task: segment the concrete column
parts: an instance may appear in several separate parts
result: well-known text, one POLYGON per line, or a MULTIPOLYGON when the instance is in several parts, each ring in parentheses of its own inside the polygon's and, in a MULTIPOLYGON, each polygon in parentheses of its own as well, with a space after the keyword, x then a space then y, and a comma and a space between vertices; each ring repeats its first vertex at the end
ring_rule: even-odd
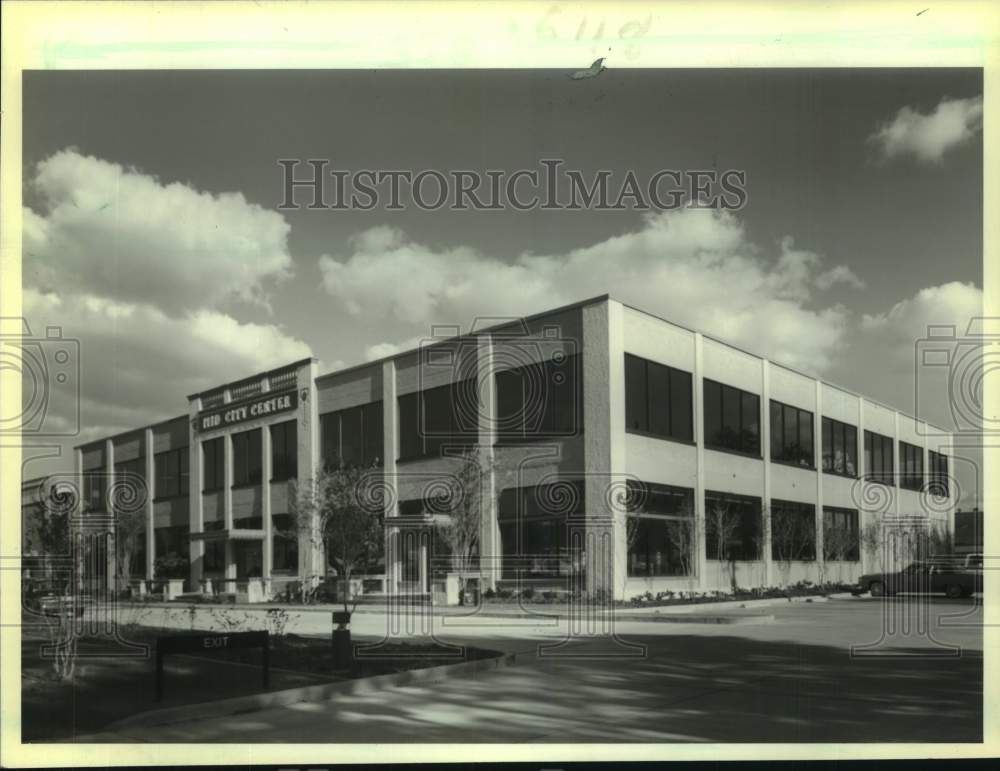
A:
POLYGON ((154 506, 153 501, 157 494, 155 487, 155 460, 153 450, 153 432, 151 428, 147 428, 144 432, 144 454, 147 497, 145 502, 146 536, 146 554, 145 577, 148 581, 154 578, 155 548, 155 529, 154 506))
MULTIPOLYGON (((203 510, 202 499, 203 477, 203 455, 201 442, 195 429, 197 415, 201 408, 201 400, 197 397, 190 401, 189 408, 189 519, 189 533, 203 533, 203 510)), ((203 577, 203 567, 205 546, 202 540, 190 540, 189 545, 191 591, 200 591, 200 583, 203 577)))
POLYGON ((479 409, 478 442, 486 471, 483 481, 484 490, 481 496, 480 557, 481 590, 495 589, 501 574, 502 545, 500 541, 497 517, 497 499, 499 492, 496 488, 495 460, 496 418, 495 369, 493 354, 493 339, 489 333, 477 337, 477 389, 480 400, 479 409))
POLYGON ((762 404, 761 427, 761 437, 763 464, 763 485, 761 521, 762 532, 761 557, 764 563, 765 585, 772 586, 775 582, 774 562, 772 552, 771 508, 770 405, 770 363, 769 359, 762 359, 762 377, 761 398, 762 404))
MULTIPOLYGON (((227 433, 222 436, 224 453, 223 496, 223 515, 224 527, 227 532, 233 529, 232 487, 234 478, 234 469, 232 435, 227 433)), ((225 541, 225 560, 224 577, 228 579, 236 579, 235 551, 233 541, 227 537, 225 541)), ((235 591, 235 585, 229 582, 225 587, 225 591, 235 591)))
POLYGON ((615 301, 607 300, 602 303, 582 308, 583 334, 583 365, 585 496, 588 529, 592 523, 596 531, 586 539, 593 552, 585 555, 588 591, 609 590, 618 599, 624 595, 627 572, 624 497, 615 493, 624 486, 624 375, 622 306, 615 301), (597 531, 610 526, 610 554, 601 553, 606 540, 605 533, 597 531))
POLYGON ((825 576, 825 560, 823 523, 824 523, 823 504, 824 500, 823 491, 822 454, 822 382, 815 380, 815 406, 813 422, 814 464, 816 468, 816 555, 818 575, 825 576))
MULTIPOLYGON (((398 495, 396 472, 399 453, 398 440, 398 413, 396 369, 394 360, 386 360, 382 366, 383 440, 383 470, 385 490, 385 515, 387 522, 398 515, 397 501, 398 495)), ((387 529, 386 538, 386 591, 396 593, 401 575, 401 547, 396 539, 396 531, 387 529)))
MULTIPOLYGON (((117 517, 112 505, 112 492, 115 482, 114 457, 115 455, 113 441, 107 438, 104 443, 104 465, 105 483, 103 508, 114 528, 117 524, 117 517)), ((109 588, 125 588, 116 586, 118 573, 117 568, 117 544, 115 539, 117 534, 111 540, 113 548, 109 549, 107 555, 107 565, 109 588)))
MULTIPOLYGON (((318 360, 312 359, 297 371, 297 384, 299 403, 297 433, 297 457, 298 483, 300 487, 311 485, 320 468, 319 438, 319 419, 317 407, 317 390, 315 381, 318 374, 318 360)), ((320 547, 312 543, 308 535, 299 535, 299 575, 304 580, 308 580, 310 576, 319 576, 325 573, 325 560, 320 547)))
POLYGON ((272 571, 273 559, 272 525, 271 506, 271 485, 270 481, 273 475, 272 458, 272 446, 270 426, 261 426, 262 435, 261 446, 262 455, 261 462, 262 473, 261 492, 262 497, 261 502, 262 526, 264 533, 264 540, 262 546, 262 578, 270 579, 272 571))
MULTIPOLYGON (((858 405, 857 422, 857 458, 856 469, 858 476, 855 499, 859 506, 859 527, 863 529, 869 522, 874 521, 874 517, 863 508, 865 477, 867 472, 866 463, 864 437, 864 398, 858 395, 857 400, 858 405)), ((866 552, 862 544, 861 553, 861 572, 865 573, 873 571, 873 560, 866 552)))
POLYGON ((696 449, 696 465, 694 510, 696 519, 695 527, 696 535, 695 544, 696 552, 692 563, 696 568, 699 589, 706 589, 709 583, 708 574, 705 496, 705 450, 703 368, 703 337, 701 333, 694 333, 695 357, 692 401, 694 412, 694 421, 696 449))
POLYGON ((893 502, 893 510, 898 519, 900 511, 900 465, 899 426, 899 413, 893 410, 893 480, 894 484, 892 488, 893 502))

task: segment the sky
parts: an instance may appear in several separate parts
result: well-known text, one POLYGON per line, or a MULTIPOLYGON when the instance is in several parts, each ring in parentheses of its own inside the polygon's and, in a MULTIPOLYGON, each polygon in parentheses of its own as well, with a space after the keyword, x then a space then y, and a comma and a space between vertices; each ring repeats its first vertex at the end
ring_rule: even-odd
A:
MULTIPOLYGON (((929 324, 953 324, 962 336, 970 318, 982 314, 982 71, 971 69, 611 70, 582 81, 557 70, 28 72, 23 83, 24 314, 34 329, 56 324, 81 343, 80 435, 63 442, 63 458, 31 463, 28 475, 67 466, 73 444, 186 412, 186 394, 312 354, 325 372, 409 347, 435 324, 471 325, 476 315, 519 315, 606 293, 644 309, 951 427, 947 393, 914 365, 915 347, 929 324), (420 211, 277 210, 284 193, 280 158, 327 158, 336 169, 537 169, 542 158, 558 158, 587 175, 606 168, 617 180, 631 169, 642 179, 661 169, 739 169, 746 173, 747 204, 739 211, 420 211)), ((49 419, 71 430, 77 406, 55 394, 49 419)), ((969 480, 962 501, 971 502, 977 484, 969 480)))

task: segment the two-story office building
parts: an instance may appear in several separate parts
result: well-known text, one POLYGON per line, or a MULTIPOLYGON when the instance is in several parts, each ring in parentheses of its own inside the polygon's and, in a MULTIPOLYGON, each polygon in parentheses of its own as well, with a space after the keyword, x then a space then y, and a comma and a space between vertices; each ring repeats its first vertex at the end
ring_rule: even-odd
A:
MULTIPOLYGON (((556 588, 587 572, 589 586, 606 588, 619 598, 650 591, 767 586, 806 580, 853 580, 872 562, 859 537, 866 524, 905 516, 952 529, 955 489, 949 482, 951 435, 919 419, 604 296, 515 321, 495 320, 460 335, 456 329, 437 329, 424 346, 380 360, 320 376, 315 359, 301 361, 189 396, 186 414, 77 448, 84 500, 99 510, 118 476, 143 479, 149 494, 142 501, 147 533, 135 569, 153 579, 158 558, 174 553, 189 557, 189 589, 197 591, 208 578, 230 582, 258 576, 276 593, 283 582, 327 572, 322 550, 287 535, 293 507, 290 480, 305 486, 323 465, 376 467, 385 485, 379 503, 390 529, 399 522, 407 532, 447 515, 438 498, 442 478, 456 471, 460 448, 474 446, 487 459, 477 575, 483 588, 514 584, 556 588)), ((441 540, 410 539, 369 572, 384 572, 389 588, 427 592, 435 575, 449 570, 441 540)))

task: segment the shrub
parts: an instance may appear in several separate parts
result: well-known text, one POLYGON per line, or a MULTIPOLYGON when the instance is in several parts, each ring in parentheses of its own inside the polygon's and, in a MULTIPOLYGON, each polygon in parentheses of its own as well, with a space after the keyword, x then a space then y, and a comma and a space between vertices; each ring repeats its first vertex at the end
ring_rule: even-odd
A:
POLYGON ((535 596, 535 588, 528 586, 530 587, 526 587, 522 590, 520 595, 522 599, 528 600, 532 600, 535 596))
POLYGON ((489 600, 496 598, 497 594, 493 588, 487 588, 483 593, 483 598, 489 600))
POLYGON ((175 552, 170 552, 156 558, 154 562, 154 572, 157 579, 170 579, 185 578, 189 575, 190 569, 190 565, 189 558, 175 552))

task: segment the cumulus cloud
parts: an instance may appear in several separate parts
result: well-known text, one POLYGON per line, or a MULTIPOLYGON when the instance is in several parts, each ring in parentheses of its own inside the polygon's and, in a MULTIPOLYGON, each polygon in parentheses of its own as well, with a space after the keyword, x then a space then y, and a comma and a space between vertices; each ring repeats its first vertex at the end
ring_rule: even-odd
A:
POLYGON ((924 114, 908 106, 901 108, 893 120, 884 123, 869 138, 869 142, 876 145, 884 158, 911 155, 919 161, 929 163, 939 163, 947 151, 972 139, 982 129, 983 101, 981 96, 963 99, 943 99, 932 112, 924 114))
POLYGON ((437 251, 408 239, 402 231, 385 227, 372 228, 351 241, 348 256, 323 256, 319 262, 325 288, 359 324, 365 320, 392 328, 393 337, 365 351, 370 359, 396 351, 395 341, 425 335, 431 324, 453 323, 466 326, 477 316, 527 314, 611 291, 618 299, 713 334, 795 366, 822 372, 842 340, 848 315, 844 307, 817 305, 814 295, 838 283, 860 286, 860 280, 844 265, 823 271, 821 256, 797 247, 789 237, 780 242, 776 255, 768 256, 748 240, 742 224, 733 214, 706 209, 686 209, 647 216, 637 230, 565 253, 550 255, 524 254, 510 264, 461 245, 437 251))
POLYGON ((72 288, 128 302, 148 302, 174 315, 196 308, 216 306, 232 299, 267 305, 267 283, 290 276, 292 262, 287 248, 288 224, 281 215, 248 202, 241 193, 207 193, 177 182, 167 184, 137 170, 68 149, 55 154, 38 163, 28 185, 39 202, 39 211, 24 209, 24 268, 34 285, 60 292, 72 288))
MULTIPOLYGON (((93 434, 96 427, 108 434, 186 412, 186 395, 309 355, 309 345, 274 326, 242 322, 216 311, 203 309, 175 318, 148 304, 123 302, 87 294, 65 295, 26 288, 23 294, 23 312, 27 319, 62 328, 64 337, 79 339, 80 395, 79 411, 83 427, 93 434)), ((63 392, 56 385, 50 390, 52 417, 60 427, 68 424, 77 409, 72 392, 63 392)))

